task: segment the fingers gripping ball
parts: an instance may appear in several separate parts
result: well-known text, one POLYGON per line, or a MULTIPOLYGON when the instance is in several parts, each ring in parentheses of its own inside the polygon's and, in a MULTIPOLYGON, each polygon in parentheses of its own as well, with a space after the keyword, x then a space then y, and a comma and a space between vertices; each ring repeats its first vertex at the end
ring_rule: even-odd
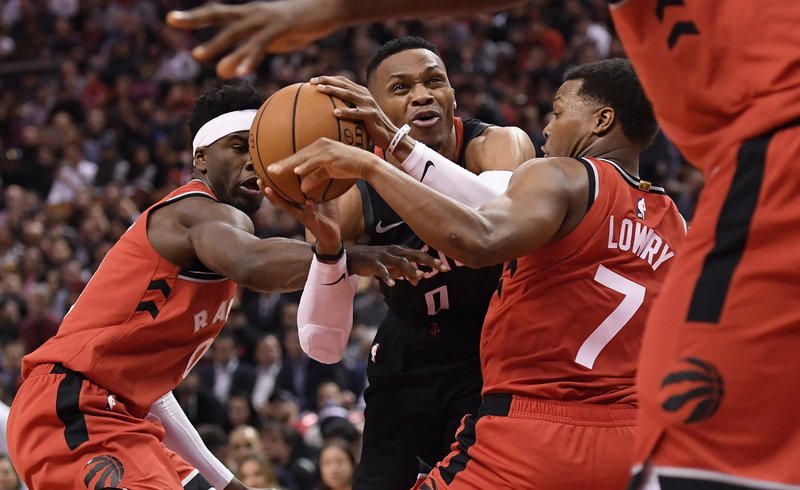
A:
POLYGON ((369 149, 369 139, 365 128, 361 122, 341 120, 333 115, 333 109, 347 107, 341 99, 320 93, 312 84, 299 83, 282 88, 265 101, 257 113, 250 130, 250 152, 256 172, 264 184, 285 199, 298 203, 304 203, 308 198, 318 202, 330 200, 340 196, 356 182, 351 179, 328 179, 304 194, 301 190, 299 177, 292 173, 270 174, 265 170, 269 165, 291 155, 321 138, 325 137, 364 149, 369 149))

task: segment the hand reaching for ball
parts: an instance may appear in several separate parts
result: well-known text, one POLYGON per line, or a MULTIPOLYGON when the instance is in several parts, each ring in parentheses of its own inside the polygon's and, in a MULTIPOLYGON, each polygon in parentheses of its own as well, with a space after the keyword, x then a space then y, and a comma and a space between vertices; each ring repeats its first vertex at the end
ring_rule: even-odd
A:
POLYGON ((258 183, 270 203, 287 213, 302 223, 305 227, 317 240, 319 253, 326 255, 332 255, 336 253, 341 245, 340 223, 341 219, 338 204, 334 201, 316 203, 310 200, 301 205, 288 201, 280 196, 272 189, 265 187, 260 178, 258 183))
POLYGON ((387 164, 382 159, 370 152, 325 138, 321 138, 293 155, 269 165, 267 172, 272 175, 285 175, 292 172, 301 179, 300 190, 304 192, 317 188, 321 183, 331 179, 364 179, 369 171, 376 166, 387 164))

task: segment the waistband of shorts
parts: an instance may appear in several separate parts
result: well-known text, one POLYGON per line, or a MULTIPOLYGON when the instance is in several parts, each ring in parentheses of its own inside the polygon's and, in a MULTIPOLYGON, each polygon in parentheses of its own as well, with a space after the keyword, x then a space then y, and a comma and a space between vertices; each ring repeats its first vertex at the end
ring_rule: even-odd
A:
POLYGON ((537 419, 563 423, 599 425, 620 426, 634 425, 638 410, 628 405, 594 404, 553 400, 506 393, 493 393, 484 395, 483 400, 478 412, 479 416, 490 415, 537 419))
POLYGON ((71 370, 59 363, 43 363, 32 368, 27 377, 51 374, 64 374, 76 376, 82 379, 86 379, 82 373, 71 370))

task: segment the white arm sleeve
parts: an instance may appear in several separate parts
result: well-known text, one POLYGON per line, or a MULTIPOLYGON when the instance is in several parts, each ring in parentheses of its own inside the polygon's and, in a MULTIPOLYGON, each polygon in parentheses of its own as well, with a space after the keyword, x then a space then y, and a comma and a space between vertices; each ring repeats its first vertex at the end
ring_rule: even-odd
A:
POLYGON ((330 364, 340 361, 346 349, 353 321, 353 301, 358 283, 358 275, 347 276, 346 254, 336 264, 321 263, 314 257, 311 264, 307 280, 299 304, 297 317, 300 342, 303 351, 313 359, 323 363, 330 364))
POLYGON ((512 175, 512 171, 487 171, 476 175, 429 148, 421 142, 417 142, 414 148, 407 158, 402 162, 401 167, 410 175, 433 189, 473 208, 478 208, 488 201, 504 192, 512 175))
POLYGON ((165 429, 164 445, 175 452, 190 464, 197 468, 202 475, 217 489, 223 489, 233 480, 234 476, 208 449, 178 403, 171 391, 158 400, 151 406, 149 415, 158 418, 165 429))

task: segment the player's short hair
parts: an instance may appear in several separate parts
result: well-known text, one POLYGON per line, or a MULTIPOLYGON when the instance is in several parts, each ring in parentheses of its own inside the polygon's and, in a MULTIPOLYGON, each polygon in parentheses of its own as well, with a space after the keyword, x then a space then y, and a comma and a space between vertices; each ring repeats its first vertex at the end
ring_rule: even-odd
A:
POLYGON ((647 98, 636 74, 631 64, 628 60, 620 58, 614 58, 577 66, 568 70, 564 76, 564 80, 583 80, 579 94, 587 97, 613 108, 620 123, 623 132, 627 138, 645 148, 651 144, 658 130, 658 126, 651 103, 647 98))
POLYGON ((251 109, 258 109, 266 99, 265 95, 250 84, 226 84, 215 88, 210 89, 199 96, 196 100, 188 119, 188 123, 191 135, 190 140, 194 138, 201 127, 210 120, 229 112, 251 109))
POLYGON ((369 82, 380 64, 392 55, 408 50, 417 49, 424 49, 432 52, 441 58, 441 56, 435 44, 422 38, 414 36, 405 36, 405 37, 394 39, 382 45, 370 59, 367 64, 366 69, 366 79, 369 82))

